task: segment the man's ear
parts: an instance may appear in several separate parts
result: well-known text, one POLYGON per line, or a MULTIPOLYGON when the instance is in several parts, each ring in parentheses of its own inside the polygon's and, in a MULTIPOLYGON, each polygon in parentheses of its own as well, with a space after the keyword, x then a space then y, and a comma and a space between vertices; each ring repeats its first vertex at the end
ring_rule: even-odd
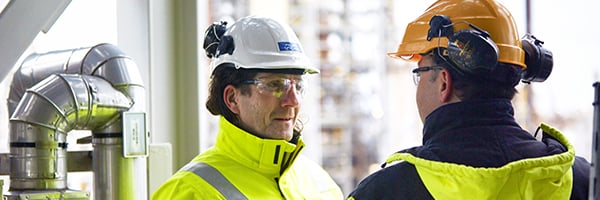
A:
POLYGON ((223 99, 226 105, 233 113, 238 114, 239 114, 239 109, 238 105, 237 98, 239 94, 237 93, 239 92, 235 87, 231 85, 227 85, 224 90, 223 93, 223 99))
POLYGON ((439 79, 440 78, 441 79, 439 87, 440 95, 440 101, 445 103, 450 102, 453 95, 452 82, 452 80, 449 71, 445 69, 440 71, 439 79))

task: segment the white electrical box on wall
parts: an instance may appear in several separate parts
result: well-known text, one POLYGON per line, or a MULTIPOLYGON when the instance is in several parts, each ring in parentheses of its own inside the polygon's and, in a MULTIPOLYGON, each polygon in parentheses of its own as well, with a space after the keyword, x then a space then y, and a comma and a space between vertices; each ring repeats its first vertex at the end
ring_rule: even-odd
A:
POLYGON ((146 114, 143 112, 125 112, 122 114, 123 128, 123 155, 128 158, 135 157, 146 157, 148 154, 148 136, 146 133, 146 114))

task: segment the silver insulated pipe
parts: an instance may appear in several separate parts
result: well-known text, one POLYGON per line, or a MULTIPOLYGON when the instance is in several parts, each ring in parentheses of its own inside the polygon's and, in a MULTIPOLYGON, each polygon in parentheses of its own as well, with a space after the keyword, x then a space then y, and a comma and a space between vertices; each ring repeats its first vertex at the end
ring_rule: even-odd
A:
POLYGON ((66 137, 70 130, 90 130, 92 134, 92 169, 94 173, 94 199, 100 200, 119 199, 147 199, 146 159, 142 157, 123 157, 123 120, 122 116, 124 112, 138 112, 145 113, 145 89, 137 66, 134 61, 115 46, 110 44, 100 44, 93 47, 59 51, 31 55, 25 59, 14 75, 9 95, 8 104, 10 119, 10 185, 9 192, 32 191, 56 191, 67 190, 67 146, 66 137))

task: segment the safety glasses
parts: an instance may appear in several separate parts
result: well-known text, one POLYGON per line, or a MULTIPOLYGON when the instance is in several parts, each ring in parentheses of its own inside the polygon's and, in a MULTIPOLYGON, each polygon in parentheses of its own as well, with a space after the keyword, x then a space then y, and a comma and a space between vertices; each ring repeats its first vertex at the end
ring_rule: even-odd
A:
POLYGON ((412 70, 413 76, 413 80, 415 85, 419 85, 418 84, 420 80, 420 73, 432 70, 440 70, 444 69, 443 67, 439 66, 425 66, 427 67, 422 67, 416 68, 412 70))
POLYGON ((275 97, 280 98, 284 94, 294 87, 296 96, 302 97, 304 93, 304 80, 300 79, 292 79, 280 77, 267 77, 263 78, 259 78, 248 80, 243 81, 242 84, 255 84, 260 94, 269 94, 275 97))

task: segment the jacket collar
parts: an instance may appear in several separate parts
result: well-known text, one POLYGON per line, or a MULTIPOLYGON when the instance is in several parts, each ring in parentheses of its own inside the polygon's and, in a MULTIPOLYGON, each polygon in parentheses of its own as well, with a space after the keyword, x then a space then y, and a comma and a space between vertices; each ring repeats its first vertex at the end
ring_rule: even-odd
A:
POLYGON ((234 125, 221 116, 219 123, 219 130, 215 146, 218 150, 235 160, 248 167, 258 169, 258 171, 281 175, 293 162, 299 154, 305 145, 300 137, 295 145, 285 140, 266 139, 260 138, 245 131, 234 125))
POLYGON ((518 126, 514 118, 514 111, 510 100, 504 99, 494 99, 490 100, 481 100, 463 101, 444 105, 436 109, 425 118, 423 132, 423 143, 436 134, 449 132, 454 129, 472 126, 473 124, 484 125, 509 125, 518 126))

